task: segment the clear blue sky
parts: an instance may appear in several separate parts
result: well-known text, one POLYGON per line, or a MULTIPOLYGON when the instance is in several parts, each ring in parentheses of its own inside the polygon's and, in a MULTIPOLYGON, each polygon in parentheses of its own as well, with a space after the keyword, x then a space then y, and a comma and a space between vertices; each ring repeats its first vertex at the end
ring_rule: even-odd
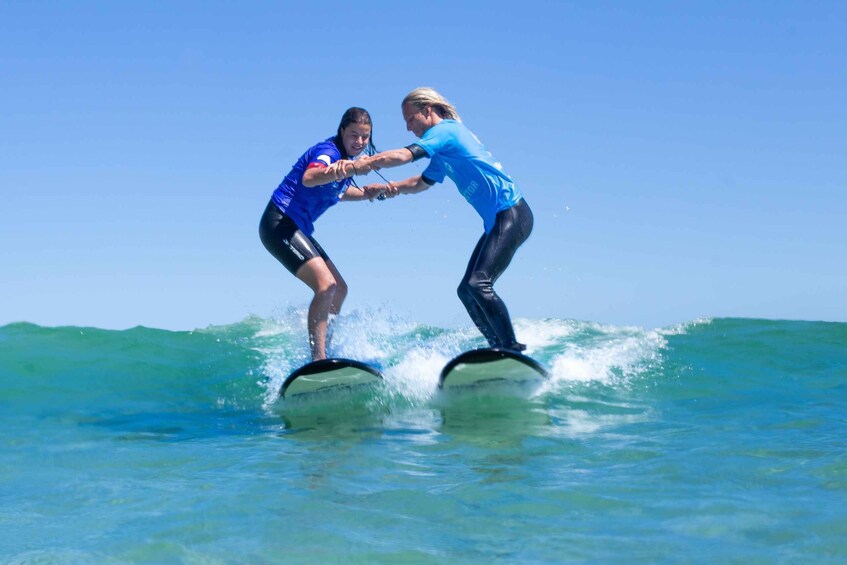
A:
MULTIPOLYGON (((840 2, 411 2, 307 3, 275 2, 0 2, 0 324, 24 320, 46 325, 191 329, 307 305, 311 293, 268 255, 258 240, 257 221, 273 189, 305 148, 334 133, 343 110, 355 104, 372 112, 376 146, 387 150, 413 142, 402 121, 399 102, 414 86, 434 86, 456 104, 464 120, 515 178, 536 214, 535 231, 497 286, 515 318, 565 318, 658 327, 709 315, 847 321, 847 4, 840 2)), ((352 287, 346 310, 383 308, 408 320, 447 326, 470 326, 454 291, 483 225, 449 180, 420 195, 373 203, 341 203, 318 220, 316 234, 352 287)), ((397 179, 421 172, 421 162, 389 171, 397 179)))

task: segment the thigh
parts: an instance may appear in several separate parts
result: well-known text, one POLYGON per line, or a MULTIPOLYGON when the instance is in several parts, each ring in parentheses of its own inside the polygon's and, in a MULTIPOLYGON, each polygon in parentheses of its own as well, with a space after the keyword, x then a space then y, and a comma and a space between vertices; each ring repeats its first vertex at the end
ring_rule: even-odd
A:
POLYGON ((531 211, 522 199, 518 204, 497 214, 494 226, 491 231, 483 236, 475 250, 475 263, 473 267, 469 266, 469 272, 475 271, 484 273, 492 280, 496 280, 507 268, 517 250, 527 239, 532 229, 533 220, 531 211))
POLYGON ((315 292, 326 289, 331 286, 336 285, 346 288, 346 282, 331 260, 320 257, 315 257, 306 262, 299 268, 295 274, 296 277, 301 280, 315 292))
POLYGON ((326 261, 322 258, 318 256, 310 259, 302 264, 295 272, 295 276, 306 284, 312 291, 317 292, 330 288, 336 282, 335 278, 326 261))
POLYGON ((321 258, 324 262, 329 260, 327 254, 314 238, 305 235, 298 227, 291 218, 281 212, 274 203, 270 202, 260 222, 260 236, 263 243, 269 252, 292 273, 296 275, 299 269, 306 263, 315 258, 321 258))

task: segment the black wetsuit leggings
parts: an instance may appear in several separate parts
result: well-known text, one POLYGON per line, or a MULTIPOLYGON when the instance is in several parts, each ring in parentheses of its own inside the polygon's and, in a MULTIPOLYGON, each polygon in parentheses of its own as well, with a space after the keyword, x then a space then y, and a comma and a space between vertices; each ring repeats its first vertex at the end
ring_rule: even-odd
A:
POLYGON ((320 256, 326 261, 330 261, 329 257, 320 245, 313 237, 305 235, 291 218, 279 210, 272 199, 268 204, 260 220, 259 231, 261 240, 267 250, 295 276, 302 265, 313 258, 320 256))
POLYGON ((474 250, 463 278, 457 291, 471 318, 487 340, 491 347, 501 347, 520 350, 524 347, 517 343, 511 320, 506 306, 493 289, 493 285, 509 265, 516 251, 528 239, 533 227, 533 214, 525 200, 521 199, 517 204, 497 214, 492 230, 481 237, 474 250))

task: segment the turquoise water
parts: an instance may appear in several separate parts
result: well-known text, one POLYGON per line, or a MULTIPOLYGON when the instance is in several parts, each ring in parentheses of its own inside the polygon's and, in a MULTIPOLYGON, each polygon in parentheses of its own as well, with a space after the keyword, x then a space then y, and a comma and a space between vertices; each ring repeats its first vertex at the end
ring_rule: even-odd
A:
POLYGON ((434 392, 440 367, 461 350, 482 345, 474 331, 421 326, 380 313, 354 313, 337 321, 333 353, 381 364, 386 374, 385 386, 367 395, 331 397, 325 404, 279 402, 276 395, 287 373, 306 361, 303 312, 291 311, 276 319, 251 318, 231 325, 181 333, 143 328, 122 331, 15 324, 0 327, 0 563, 373 563, 847 563, 847 324, 736 319, 699 320, 673 328, 648 329, 563 320, 518 320, 518 335, 553 375, 548 385, 530 394, 440 396, 434 392))

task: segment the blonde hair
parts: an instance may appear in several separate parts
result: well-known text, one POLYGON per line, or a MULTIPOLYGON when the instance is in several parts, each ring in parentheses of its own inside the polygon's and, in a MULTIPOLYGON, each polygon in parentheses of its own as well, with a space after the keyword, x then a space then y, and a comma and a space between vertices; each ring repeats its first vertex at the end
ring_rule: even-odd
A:
POLYGON ((419 110, 423 110, 427 106, 433 107, 440 116, 445 119, 451 119, 462 122, 456 109, 450 102, 434 89, 429 87, 419 87, 410 92, 403 100, 402 104, 411 104, 419 110))

